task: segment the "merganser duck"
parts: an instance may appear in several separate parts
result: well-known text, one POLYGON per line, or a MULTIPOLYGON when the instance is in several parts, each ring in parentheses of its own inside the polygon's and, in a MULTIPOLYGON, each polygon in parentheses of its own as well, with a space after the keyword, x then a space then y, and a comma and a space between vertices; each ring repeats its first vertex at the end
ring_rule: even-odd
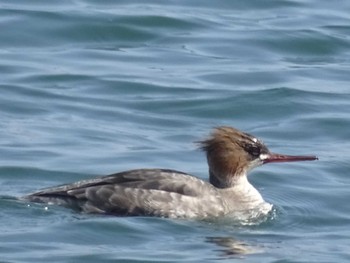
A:
POLYGON ((206 154, 209 167, 209 183, 186 173, 174 170, 164 169, 141 169, 126 171, 92 179, 84 180, 73 183, 45 189, 25 196, 24 199, 34 202, 63 205, 88 213, 96 213, 121 216, 154 216, 176 218, 196 218, 200 219, 220 217, 250 210, 257 209, 259 213, 266 214, 271 210, 272 205, 264 201, 261 195, 249 182, 246 174, 252 169, 266 163, 317 160, 317 156, 293 156, 271 153, 262 141, 251 135, 230 127, 222 126, 214 129, 209 138, 199 142, 200 147, 206 154))

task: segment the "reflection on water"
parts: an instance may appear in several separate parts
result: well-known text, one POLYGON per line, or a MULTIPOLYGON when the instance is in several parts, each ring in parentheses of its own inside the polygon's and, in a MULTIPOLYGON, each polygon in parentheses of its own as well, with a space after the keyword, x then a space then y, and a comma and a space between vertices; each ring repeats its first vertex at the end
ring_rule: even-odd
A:
MULTIPOLYGON (((213 236, 209 237, 206 237, 205 242, 216 244, 219 248, 213 250, 219 252, 218 258, 223 259, 229 257, 241 257, 244 255, 262 253, 264 252, 263 245, 259 244, 253 244, 248 242, 241 239, 238 239, 232 236, 213 236)), ((218 218, 216 222, 221 225, 225 225, 226 228, 231 225, 237 230, 236 228, 244 227, 249 226, 257 226, 275 220, 278 213, 278 211, 274 205, 271 210, 267 213, 261 213, 261 210, 254 209, 246 211, 241 215, 236 213, 234 217, 230 217, 218 218)))
POLYGON ((262 253, 263 251, 262 247, 255 245, 249 244, 241 240, 238 240, 232 237, 207 237, 205 241, 209 243, 213 243, 221 247, 218 250, 220 253, 219 257, 223 257, 224 258, 232 256, 236 256, 250 254, 262 253))

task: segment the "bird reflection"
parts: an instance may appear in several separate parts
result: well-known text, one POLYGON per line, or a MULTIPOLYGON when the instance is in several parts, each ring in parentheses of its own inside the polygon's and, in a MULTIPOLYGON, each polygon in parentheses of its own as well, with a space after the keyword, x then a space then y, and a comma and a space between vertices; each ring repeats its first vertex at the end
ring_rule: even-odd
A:
POLYGON ((263 252, 261 247, 256 246, 248 244, 240 240, 238 240, 232 237, 206 237, 206 242, 211 243, 218 245, 221 249, 218 249, 219 252, 221 252, 220 257, 227 258, 227 257, 236 256, 240 256, 250 254, 260 253, 263 252))

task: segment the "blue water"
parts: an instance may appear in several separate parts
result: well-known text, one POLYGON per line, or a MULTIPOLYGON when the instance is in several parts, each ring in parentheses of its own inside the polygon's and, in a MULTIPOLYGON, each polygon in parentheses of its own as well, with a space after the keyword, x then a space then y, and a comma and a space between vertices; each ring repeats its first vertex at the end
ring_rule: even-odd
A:
POLYGON ((79 0, 49 1, 1 0, 0 9, 0 262, 215 262, 349 262, 350 208, 349 145, 350 115, 350 1, 344 1, 139 1, 79 0), (41 188, 129 169, 153 167, 178 169, 207 179, 206 159, 193 142, 206 136, 212 127, 218 125, 231 125, 262 138, 272 151, 290 154, 317 154, 321 160, 314 162, 266 165, 251 172, 250 180, 268 201, 274 204, 274 214, 265 221, 250 225, 242 225, 225 220, 208 222, 154 218, 120 218, 81 214, 59 207, 19 202, 15 198, 41 188))

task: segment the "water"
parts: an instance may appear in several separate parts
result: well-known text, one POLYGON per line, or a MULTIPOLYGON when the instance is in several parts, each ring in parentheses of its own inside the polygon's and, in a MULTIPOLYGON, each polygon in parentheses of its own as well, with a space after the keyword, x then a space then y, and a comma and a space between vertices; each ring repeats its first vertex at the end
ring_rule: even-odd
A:
POLYGON ((2 0, 0 4, 0 89, 0 262, 211 262, 219 260, 226 262, 348 262, 350 258, 349 168, 350 90, 350 30, 349 1, 118 1, 70 0, 55 2, 2 0), (251 225, 240 225, 229 221, 203 222, 154 218, 119 218, 80 214, 63 208, 18 202, 14 198, 41 188, 134 168, 158 167, 178 169, 206 179, 207 169, 204 156, 192 142, 204 137, 216 125, 234 126, 262 138, 273 151, 291 154, 317 154, 321 160, 314 162, 269 165, 256 169, 249 179, 276 208, 269 220, 251 225))

